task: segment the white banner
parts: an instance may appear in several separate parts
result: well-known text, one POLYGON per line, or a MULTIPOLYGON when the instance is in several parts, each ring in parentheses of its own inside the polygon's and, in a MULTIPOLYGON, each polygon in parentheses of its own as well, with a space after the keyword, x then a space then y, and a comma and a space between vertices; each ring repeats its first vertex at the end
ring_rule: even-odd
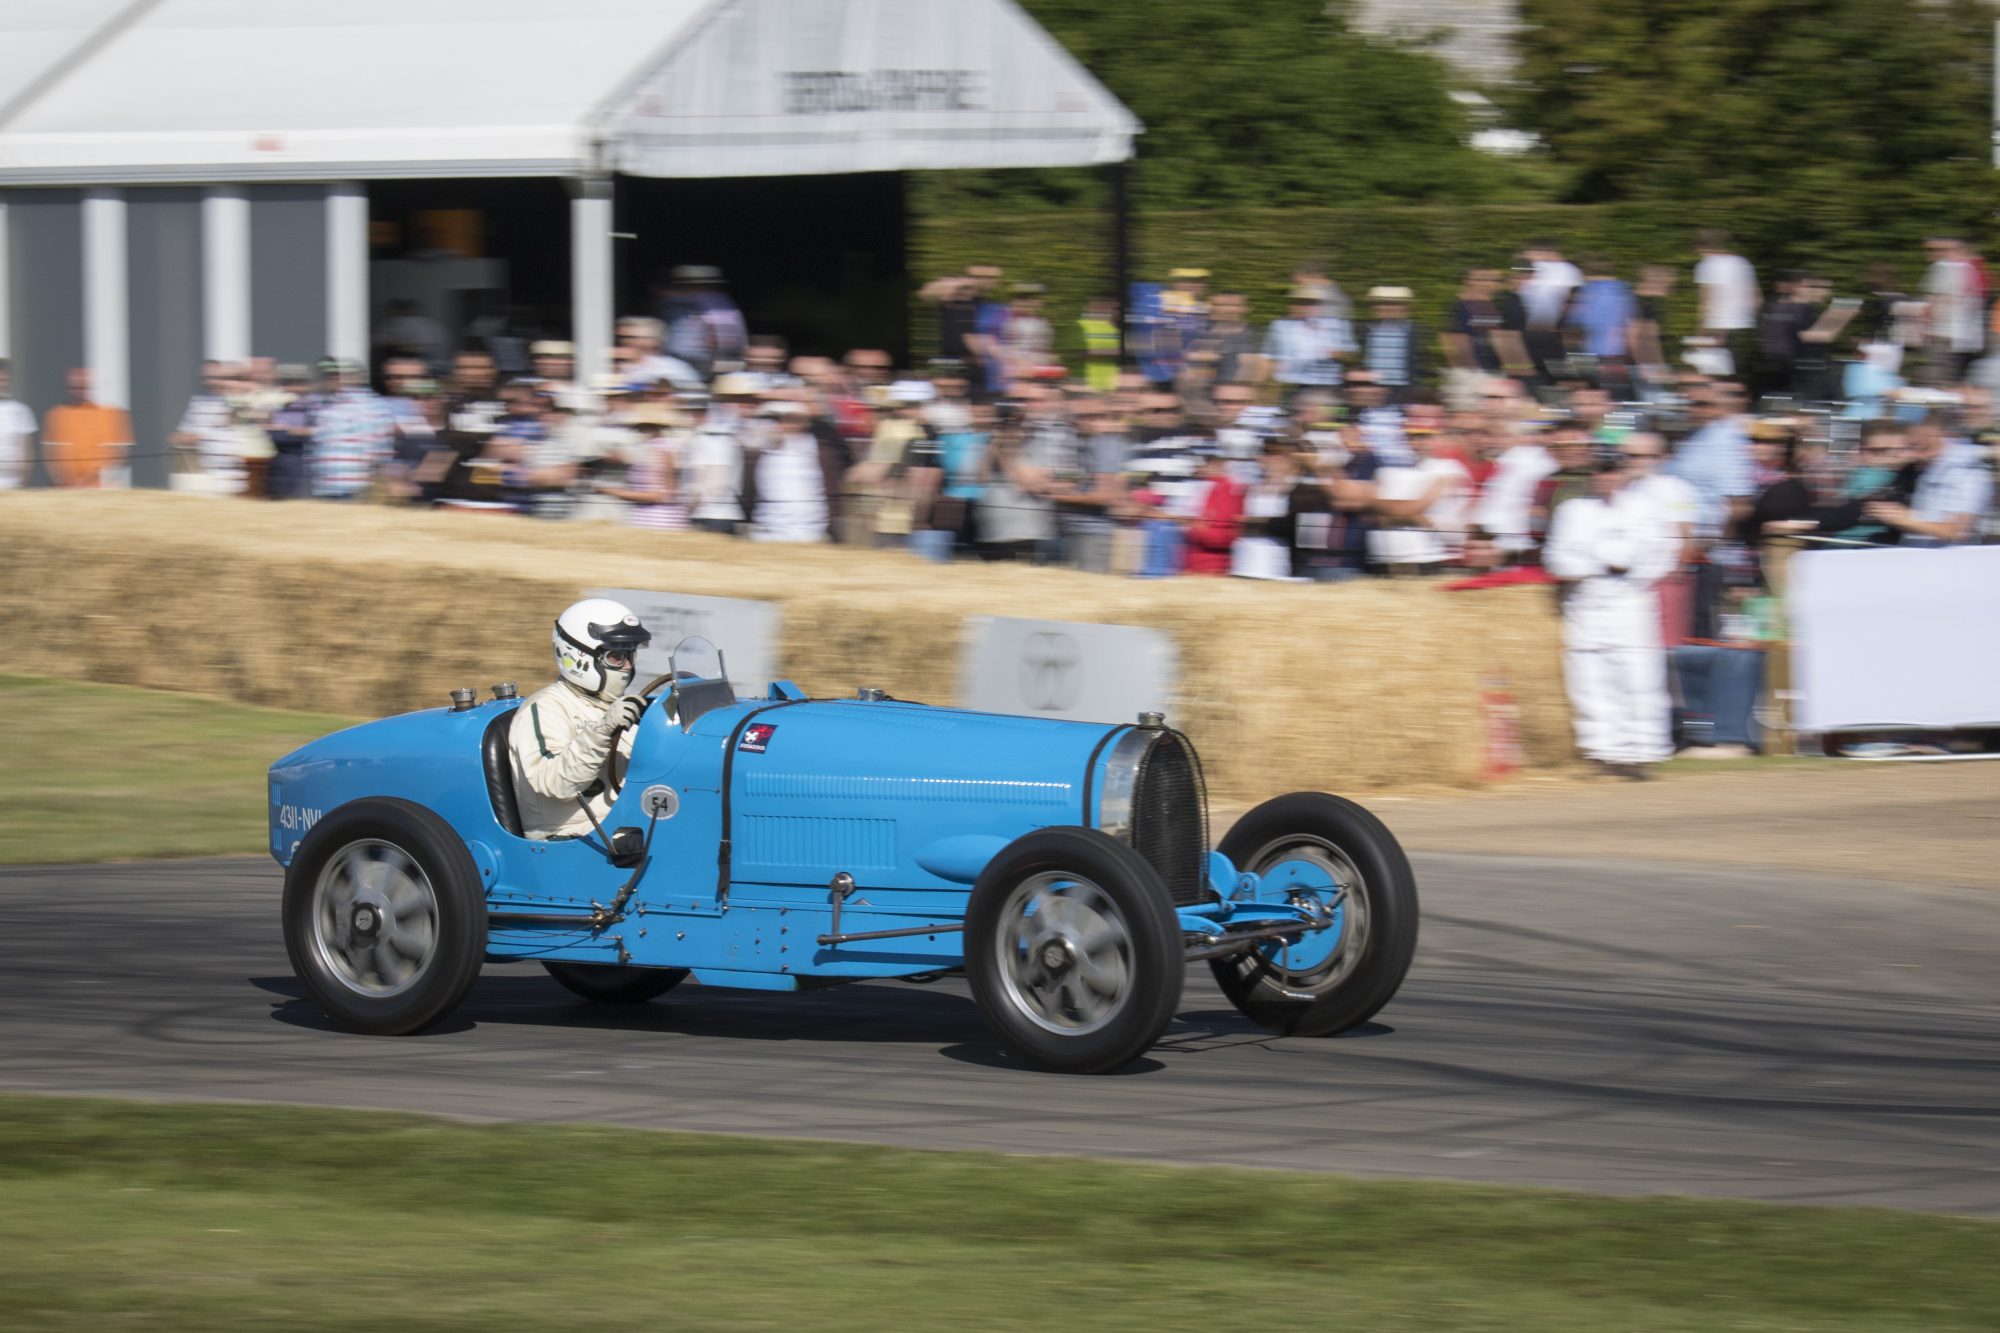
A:
POLYGON ((1178 661, 1172 640, 1164 632, 1146 627, 995 617, 968 617, 961 661, 959 696, 964 707, 986 711, 1108 723, 1132 722, 1143 711, 1169 712, 1178 661))
POLYGON ((2000 546, 1802 552, 1789 565, 1787 600, 1797 700, 1794 716, 1802 730, 1824 732, 1882 726, 1943 728, 2000 724, 2000 546))
POLYGON ((729 678, 739 695, 762 696, 769 681, 777 677, 782 613, 776 603, 689 594, 612 588, 587 590, 587 596, 612 598, 629 606, 653 636, 650 644, 637 655, 637 680, 641 685, 667 672, 671 651, 683 638, 705 638, 723 653, 729 678))

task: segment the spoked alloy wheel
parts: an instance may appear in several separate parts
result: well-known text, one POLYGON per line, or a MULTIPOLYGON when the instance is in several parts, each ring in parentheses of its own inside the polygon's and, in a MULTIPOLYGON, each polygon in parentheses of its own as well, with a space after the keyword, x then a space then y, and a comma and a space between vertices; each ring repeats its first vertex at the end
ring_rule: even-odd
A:
POLYGON ((1290 902, 1334 919, 1327 929, 1301 934, 1293 944, 1275 940, 1243 954, 1212 960, 1211 969, 1222 991, 1253 1021, 1283 1035, 1321 1036, 1346 1031, 1369 1019, 1394 996, 1410 966, 1417 938, 1419 909, 1413 873, 1395 837, 1368 811, 1352 802, 1322 793, 1300 792, 1277 798, 1246 813, 1223 840, 1219 850, 1237 866, 1291 886, 1290 902))
POLYGON ((371 999, 386 999, 400 994, 416 984, 434 960, 437 947, 438 901, 426 874, 402 849, 380 839, 359 839, 336 850, 319 873, 312 899, 312 943, 318 961, 350 989, 371 999))
POLYGON ((334 809, 302 839, 287 874, 282 915, 287 951, 308 997, 342 1027, 369 1034, 392 1035, 421 1032, 455 1008, 476 980, 486 945, 486 907, 479 875, 465 844, 440 817, 411 801, 369 797, 334 809))
POLYGON ((1370 922, 1369 889, 1365 879, 1348 854, 1328 839, 1310 834, 1296 834, 1280 838, 1262 848, 1244 868, 1263 876, 1288 864, 1309 866, 1329 887, 1315 887, 1294 893, 1289 901, 1323 916, 1331 916, 1333 924, 1323 930, 1306 934, 1293 943, 1274 942, 1257 951, 1275 984, 1292 995, 1314 997, 1333 991, 1354 974, 1367 954, 1370 922))
POLYGON ((1039 830, 1010 843, 983 871, 968 902, 965 958, 969 985, 986 1021, 1008 1047, 1031 1063, 1056 1072, 1097 1073, 1125 1066, 1156 1042, 1177 1008, 1185 962, 1177 920, 1156 870, 1130 847, 1094 829, 1064 827, 1039 830))
POLYGON ((1003 995, 1026 1020, 1058 1036, 1082 1036, 1099 1030, 1112 1021, 1126 1001, 1133 981, 1131 931, 1119 910, 1099 886, 1077 876, 1045 870, 1014 887, 1001 911, 1001 921, 1011 925, 993 938, 1003 995))

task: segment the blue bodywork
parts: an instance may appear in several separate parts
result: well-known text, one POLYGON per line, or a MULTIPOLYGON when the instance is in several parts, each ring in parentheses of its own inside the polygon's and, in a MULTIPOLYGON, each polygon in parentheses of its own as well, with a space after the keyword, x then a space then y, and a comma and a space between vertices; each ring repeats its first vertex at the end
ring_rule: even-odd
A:
MULTIPOLYGON (((685 731, 656 699, 637 725, 623 786, 602 827, 647 829, 646 789, 670 785, 678 808, 653 824, 650 848, 621 917, 609 925, 510 922, 506 916, 582 916, 611 903, 635 872, 613 866, 594 840, 533 841, 506 832, 495 812, 480 758, 483 732, 510 700, 394 716, 328 735, 282 758, 269 770, 271 852, 285 866, 314 822, 346 802, 368 797, 404 798, 438 813, 464 839, 486 889, 490 913, 488 961, 556 960, 689 968, 703 984, 785 990, 855 978, 919 975, 962 965, 961 934, 949 930, 835 944, 816 942, 834 930, 836 896, 829 883, 844 871, 857 885, 838 905, 840 934, 961 924, 972 884, 988 861, 1012 840, 1039 827, 1100 824, 1106 775, 1116 739, 1133 728, 982 713, 889 700, 805 700, 789 682, 777 682, 766 700, 740 701, 702 714, 685 731)), ((1321 929, 1267 945, 1301 968, 1341 936, 1339 894, 1324 872, 1300 861, 1248 876, 1210 852, 1207 901, 1178 908, 1192 957, 1226 931, 1312 920, 1321 929)))

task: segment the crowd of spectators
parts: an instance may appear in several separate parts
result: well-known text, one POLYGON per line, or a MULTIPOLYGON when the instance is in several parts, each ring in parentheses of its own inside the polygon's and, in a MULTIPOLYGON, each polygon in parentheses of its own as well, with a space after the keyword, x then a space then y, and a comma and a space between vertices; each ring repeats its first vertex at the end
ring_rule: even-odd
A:
MULTIPOLYGON (((390 347, 373 383, 361 365, 212 364, 171 440, 176 487, 277 500, 376 501, 731 534, 754 541, 905 547, 928 558, 1053 563, 1102 574, 1342 581, 1373 577, 1437 578, 1456 589, 1592 578, 1544 556, 1566 503, 1584 498, 1670 533, 1671 557, 1650 580, 1660 635, 1691 698, 1679 737, 1721 754, 1754 746, 1748 659, 1731 653, 1776 634, 1760 556, 1773 536, 1840 545, 1935 545, 1992 540, 1994 319, 1983 262, 1959 239, 1934 239, 1920 292, 1903 294, 1886 268, 1867 294, 1840 298, 1818 274, 1785 273, 1766 291, 1723 233, 1701 234, 1695 330, 1676 340, 1662 331, 1676 270, 1649 264, 1629 284, 1596 256, 1572 264, 1552 242, 1531 245, 1509 266, 1468 270, 1439 330, 1416 323, 1408 287, 1376 286, 1356 305, 1316 262, 1297 266, 1283 316, 1258 329, 1244 293, 1208 290, 1207 273, 1188 268, 1082 311, 1080 364, 1061 360, 1041 288, 978 264, 921 289, 937 313, 937 357, 900 370, 883 350, 793 357, 782 338, 751 333, 718 287, 694 283, 667 309, 618 321, 611 373, 579 383, 570 344, 546 340, 526 348, 527 370, 502 376, 494 348, 390 347)), ((87 374, 43 426, 43 453, 58 484, 120 484, 129 424, 90 402, 87 374)), ((19 484, 33 419, 0 385, 0 483, 19 484)))

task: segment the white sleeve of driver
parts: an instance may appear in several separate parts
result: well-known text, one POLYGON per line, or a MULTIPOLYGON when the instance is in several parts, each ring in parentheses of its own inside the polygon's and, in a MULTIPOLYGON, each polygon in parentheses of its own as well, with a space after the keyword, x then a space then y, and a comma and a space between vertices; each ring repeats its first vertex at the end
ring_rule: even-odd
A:
POLYGON ((521 772, 535 792, 552 800, 576 799, 599 778, 610 740, 601 724, 601 714, 587 704, 573 712, 547 701, 532 701, 518 709, 509 739, 521 763, 521 772))

